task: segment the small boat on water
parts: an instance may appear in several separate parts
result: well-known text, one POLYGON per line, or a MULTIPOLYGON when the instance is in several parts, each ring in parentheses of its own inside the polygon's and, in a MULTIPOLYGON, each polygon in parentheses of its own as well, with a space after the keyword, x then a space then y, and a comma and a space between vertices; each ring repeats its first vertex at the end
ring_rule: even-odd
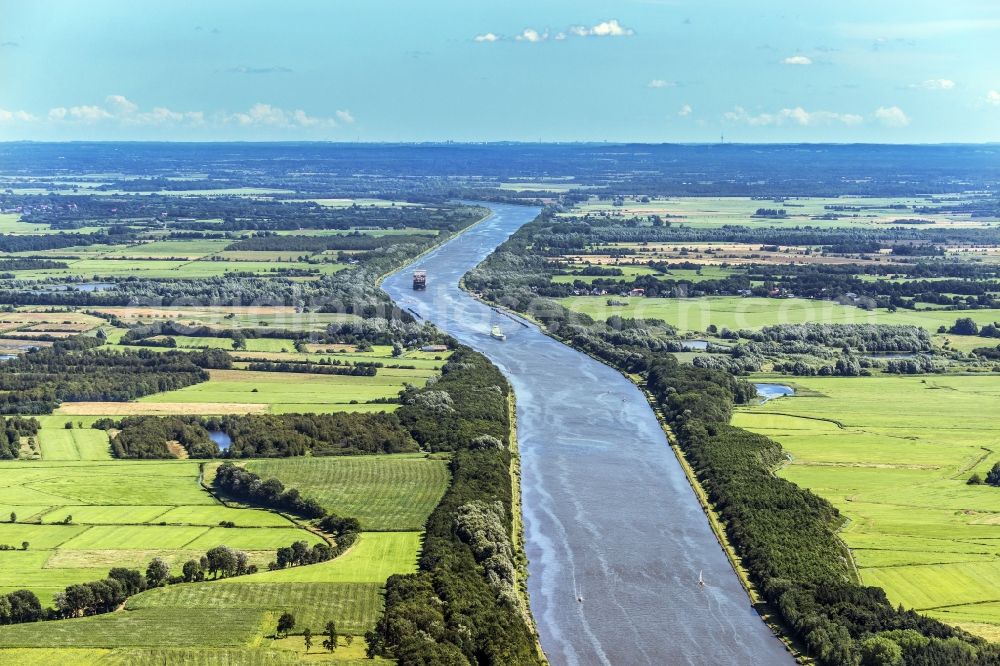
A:
POLYGON ((703 571, 700 571, 699 574, 699 581, 698 579, 699 586, 704 587, 705 583, 703 577, 703 571))
POLYGON ((499 325, 493 325, 491 329, 490 336, 495 339, 502 341, 506 340, 506 336, 503 332, 499 325))

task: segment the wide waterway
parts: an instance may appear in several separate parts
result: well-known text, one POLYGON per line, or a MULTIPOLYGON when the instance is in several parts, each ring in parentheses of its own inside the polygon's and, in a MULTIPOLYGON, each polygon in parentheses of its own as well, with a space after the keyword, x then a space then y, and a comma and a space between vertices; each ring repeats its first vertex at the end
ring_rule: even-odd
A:
POLYGON ((488 356, 509 378, 516 394, 522 473, 522 494, 531 605, 544 650, 552 664, 792 664, 792 659, 753 609, 642 392, 617 371, 543 334, 540 330, 497 313, 458 288, 458 280, 517 229, 537 216, 538 208, 490 204, 494 215, 385 280, 384 287, 396 302, 488 356), (412 291, 411 272, 417 268, 427 269, 427 291, 412 291), (491 326, 500 325, 507 338, 504 342, 490 337, 491 326), (701 572, 706 585, 697 583, 701 572))

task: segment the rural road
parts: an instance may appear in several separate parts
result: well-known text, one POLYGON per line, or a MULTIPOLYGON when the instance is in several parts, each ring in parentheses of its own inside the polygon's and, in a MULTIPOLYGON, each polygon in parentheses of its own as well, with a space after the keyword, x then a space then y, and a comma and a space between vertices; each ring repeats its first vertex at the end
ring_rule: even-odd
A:
POLYGON ((544 651, 553 665, 622 664, 790 664, 794 661, 757 615, 717 541, 653 413, 640 391, 618 372, 544 335, 533 325, 526 326, 498 314, 458 289, 458 280, 517 229, 537 216, 538 208, 491 204, 494 215, 385 280, 383 287, 400 306, 412 310, 491 359, 510 379, 517 397, 519 438, 522 460, 522 489, 531 603, 544 651), (417 267, 428 271, 428 289, 422 293, 411 290, 411 271, 417 267), (488 334, 493 323, 502 326, 508 340, 493 340, 488 334), (697 585, 701 570, 707 586, 697 585))

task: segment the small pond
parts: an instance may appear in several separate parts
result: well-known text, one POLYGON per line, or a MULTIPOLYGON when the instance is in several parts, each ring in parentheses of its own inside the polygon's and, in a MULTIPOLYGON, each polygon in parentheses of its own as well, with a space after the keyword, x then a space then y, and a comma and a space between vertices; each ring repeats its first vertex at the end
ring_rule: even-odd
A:
POLYGON ((773 399, 794 395, 794 389, 786 385, 773 383, 755 383, 754 385, 763 403, 773 399))
POLYGON ((225 432, 219 431, 209 431, 209 436, 211 440, 217 444, 220 450, 224 451, 228 450, 232 443, 231 438, 225 432))

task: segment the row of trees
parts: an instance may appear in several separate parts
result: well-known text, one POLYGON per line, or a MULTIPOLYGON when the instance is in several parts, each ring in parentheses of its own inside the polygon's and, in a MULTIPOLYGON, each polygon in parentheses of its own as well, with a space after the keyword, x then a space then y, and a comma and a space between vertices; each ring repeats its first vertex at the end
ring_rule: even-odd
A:
POLYGON ((308 518, 320 518, 326 514, 325 509, 315 499, 303 497, 297 488, 285 488, 281 481, 273 477, 263 479, 257 474, 229 462, 225 462, 217 469, 213 485, 227 495, 257 505, 276 510, 292 512, 308 518))
POLYGON ((313 498, 304 497, 297 488, 285 488, 282 482, 274 477, 262 479, 259 475, 226 461, 217 470, 213 485, 224 494, 251 504, 273 510, 290 512, 304 518, 315 520, 315 527, 328 536, 332 544, 322 543, 310 547, 306 541, 297 541, 287 547, 279 548, 274 561, 268 565, 271 570, 327 561, 340 555, 355 542, 361 530, 360 522, 354 517, 342 517, 326 511, 322 505, 313 498))
POLYGON ((132 416, 119 419, 105 418, 96 420, 92 428, 116 431, 111 440, 113 454, 121 458, 155 458, 166 459, 175 457, 166 442, 176 441, 187 450, 190 457, 200 458, 227 457, 232 458, 391 453, 418 451, 418 445, 394 414, 345 412, 329 414, 253 414, 212 417, 190 416, 132 416), (218 433, 225 434, 231 442, 225 451, 221 451, 211 435, 218 433))
POLYGON ((229 356, 216 350, 196 353, 104 350, 96 349, 103 343, 102 339, 77 336, 54 344, 50 347, 37 349, 0 364, 0 413, 40 414, 49 413, 62 401, 128 401, 145 395, 182 388, 208 379, 206 368, 230 367, 229 356))
POLYGON ((370 653, 394 657, 401 666, 436 664, 541 664, 532 634, 525 620, 525 610, 513 589, 513 558, 511 453, 506 445, 510 429, 507 400, 510 389, 504 377, 485 358, 463 346, 450 359, 439 382, 427 388, 409 392, 399 418, 413 429, 414 437, 430 450, 454 450, 451 462, 452 483, 429 519, 417 574, 391 576, 386 585, 385 610, 375 630, 367 635, 370 653))
POLYGON ((377 373, 377 365, 369 363, 341 364, 296 362, 287 362, 257 361, 248 364, 247 369, 251 371, 272 372, 282 372, 331 375, 375 377, 377 373))
POLYGON ((727 333, 724 328, 720 336, 764 342, 806 342, 814 345, 860 352, 930 352, 933 348, 929 333, 921 327, 909 325, 870 324, 837 324, 803 323, 766 326, 758 330, 741 330, 727 333))
POLYGON ((169 564, 161 558, 152 559, 144 571, 120 567, 112 568, 104 579, 69 585, 54 596, 54 609, 45 609, 35 594, 29 590, 18 590, 0 597, 0 625, 84 616, 110 612, 118 608, 131 596, 143 591, 165 585, 204 581, 207 575, 219 578, 255 573, 257 569, 249 560, 246 553, 222 545, 209 550, 199 559, 191 559, 183 565, 182 575, 172 577, 169 564))

